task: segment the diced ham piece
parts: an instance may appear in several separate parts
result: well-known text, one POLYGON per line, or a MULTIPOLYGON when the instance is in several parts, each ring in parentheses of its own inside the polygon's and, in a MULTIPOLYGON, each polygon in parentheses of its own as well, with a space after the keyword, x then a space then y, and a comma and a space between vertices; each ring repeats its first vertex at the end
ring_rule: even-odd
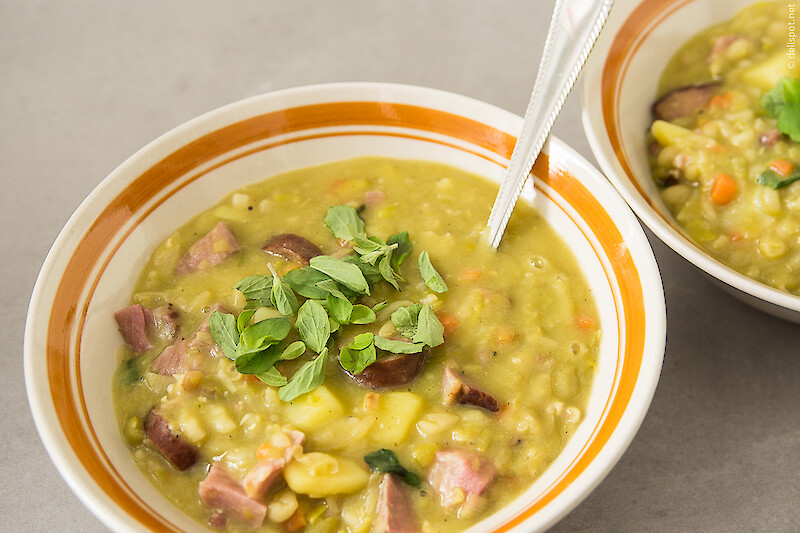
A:
POLYGON ((177 340, 171 345, 165 348, 153 363, 153 368, 156 373, 165 374, 185 373, 196 369, 200 362, 196 359, 198 355, 203 358, 219 356, 221 349, 210 336, 209 319, 212 311, 227 312, 224 308, 217 304, 204 318, 202 322, 190 337, 183 337, 177 340))
POLYGON ((772 146, 782 138, 782 134, 778 129, 773 129, 761 135, 759 138, 760 143, 765 146, 772 146))
POLYGON ((152 309, 144 309, 148 330, 160 337, 167 340, 174 340, 178 333, 180 328, 179 320, 181 314, 174 308, 172 304, 168 304, 152 309))
POLYGON ((456 369, 450 365, 447 365, 444 370, 443 379, 443 400, 445 404, 450 405, 458 404, 463 405, 470 405, 496 412, 500 410, 500 406, 495 398, 467 383, 456 369))
POLYGON ((386 198, 386 194, 384 192, 376 190, 370 190, 365 193, 365 202, 364 202, 367 207, 373 207, 382 202, 386 198))
POLYGON ((186 274, 192 272, 203 271, 217 265, 230 256, 240 251, 241 247, 226 223, 220 222, 203 237, 194 243, 184 255, 179 260, 176 268, 177 274, 186 274))
POLYGON ((145 311, 140 304, 136 304, 116 312, 114 316, 118 324, 121 333, 126 342, 135 352, 139 353, 143 352, 152 347, 147 335, 147 319, 145 311))
MULTIPOLYGON (((302 449, 305 436, 302 432, 294 430, 284 430, 280 440, 288 440, 281 456, 266 459, 261 461, 247 473, 243 481, 243 487, 247 495, 252 498, 261 499, 271 490, 287 463, 293 459, 302 449)), ((279 439, 273 438, 273 444, 279 439)))
POLYGON ((166 420, 152 408, 146 417, 144 425, 145 435, 166 459, 179 470, 183 471, 188 469, 196 462, 197 452, 196 448, 187 442, 183 441, 181 437, 173 434, 166 420))
POLYGON ((222 466, 214 463, 210 469, 205 479, 201 481, 198 488, 199 495, 205 506, 212 510, 221 512, 227 515, 232 515, 253 528, 262 526, 267 510, 266 504, 249 497, 241 486, 229 476, 222 466))
POLYGON ((652 112, 655 118, 668 121, 681 117, 694 115, 699 109, 706 107, 709 101, 719 87, 719 83, 706 83, 691 85, 676 89, 664 95, 655 102, 652 107, 652 112))
POLYGON ((285 458, 279 457, 261 461, 246 474, 243 481, 243 487, 246 494, 250 497, 256 499, 262 499, 269 491, 280 476, 286 463, 285 458))
POLYGON ((727 34, 719 36, 715 39, 710 52, 706 59, 707 63, 711 63, 718 57, 724 55, 733 43, 742 40, 748 40, 748 38, 734 34, 727 34))
POLYGON ((322 251, 317 246, 301 236, 294 234, 281 234, 273 237, 261 247, 264 251, 304 265, 308 265, 311 258, 322 255, 322 251))
POLYGON ((209 525, 215 528, 220 529, 224 528, 227 523, 227 518, 225 514, 219 512, 215 512, 210 516, 208 521, 209 525))
POLYGON ((468 506, 482 495, 489 487, 496 475, 496 469, 489 460, 475 453, 466 450, 451 448, 438 451, 435 456, 434 464, 428 476, 429 483, 440 496, 443 507, 452 507, 464 504, 468 506))
POLYGON ((381 482, 377 513, 377 517, 373 525, 372 533, 415 533, 419 531, 411 502, 401 481, 391 474, 385 474, 381 482))

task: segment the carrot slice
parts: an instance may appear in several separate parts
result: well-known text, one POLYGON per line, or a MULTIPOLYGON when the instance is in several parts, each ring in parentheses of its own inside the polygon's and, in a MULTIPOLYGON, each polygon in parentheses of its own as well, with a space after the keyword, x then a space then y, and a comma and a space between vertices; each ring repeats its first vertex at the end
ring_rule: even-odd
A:
POLYGON ((302 529, 307 523, 305 518, 298 508, 293 514, 284 524, 287 533, 294 533, 302 529))
POLYGON ((578 316, 576 321, 579 328, 583 330, 589 330, 594 326, 594 322, 590 316, 582 314, 578 316))
POLYGON ((458 318, 451 314, 447 313, 440 313, 436 315, 444 328, 444 336, 446 336, 454 330, 458 326, 459 322, 458 318))
POLYGON ((723 92, 725 93, 714 95, 709 101, 707 107, 712 109, 717 108, 725 109, 729 107, 732 102, 732 94, 729 92, 723 92))
POLYGON ((476 268, 470 268, 465 270, 461 273, 460 278, 465 281, 477 281, 482 277, 483 273, 482 269, 476 268))
POLYGON ((793 162, 785 159, 777 159, 771 163, 769 168, 778 174, 784 177, 788 177, 793 171, 795 166, 793 162))
POLYGON ((713 202, 718 205, 725 205, 734 199, 737 193, 737 184, 731 177, 723 173, 719 173, 715 178, 710 189, 710 197, 713 202))

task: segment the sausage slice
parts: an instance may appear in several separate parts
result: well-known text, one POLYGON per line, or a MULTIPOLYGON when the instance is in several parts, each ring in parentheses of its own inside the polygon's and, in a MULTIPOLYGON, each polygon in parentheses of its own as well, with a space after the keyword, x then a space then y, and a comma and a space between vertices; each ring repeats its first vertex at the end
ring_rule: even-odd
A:
POLYGON ((179 470, 183 471, 188 469, 196 462, 197 452, 194 446, 185 442, 178 436, 173 434, 166 420, 155 411, 155 409, 151 409, 145 420, 144 428, 146 436, 166 459, 179 470))
POLYGON ((354 374, 346 371, 348 375, 361 385, 374 389, 398 388, 409 384, 419 376, 429 355, 430 349, 425 349, 421 353, 409 354, 394 354, 384 357, 379 357, 388 353, 378 349, 379 358, 360 373, 354 374))
POLYGON ((459 372, 454 367, 447 365, 444 370, 443 381, 443 400, 445 404, 450 405, 457 404, 466 405, 470 405, 486 409, 492 412, 497 412, 500 408, 499 404, 495 398, 469 384, 461 377, 459 372))
POLYGON ((262 248, 265 252, 283 257, 288 260, 297 262, 303 265, 308 265, 311 258, 322 255, 322 251, 314 244, 303 237, 295 234, 288 233, 274 236, 264 244, 262 248))
POLYGON ((692 115, 702 108, 706 106, 711 98, 719 87, 719 83, 711 82, 712 83, 696 84, 683 87, 669 92, 657 100, 652 106, 652 113, 655 118, 668 121, 681 117, 692 115))

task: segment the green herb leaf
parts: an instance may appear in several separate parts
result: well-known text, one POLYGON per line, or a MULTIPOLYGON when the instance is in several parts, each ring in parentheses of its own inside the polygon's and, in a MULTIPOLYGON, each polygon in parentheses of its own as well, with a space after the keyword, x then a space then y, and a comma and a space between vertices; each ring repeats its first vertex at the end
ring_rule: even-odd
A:
POLYGON ((316 358, 303 364, 293 375, 289 380, 287 384, 279 389, 278 397, 285 402, 291 401, 301 395, 309 392, 317 388, 324 382, 328 351, 325 347, 316 358))
POLYGON ((346 324, 350 322, 353 305, 348 299, 343 296, 337 296, 331 293, 328 293, 326 301, 326 309, 335 320, 341 324, 346 324))
POLYGON ((388 307, 389 303, 388 302, 384 300, 376 304, 372 307, 372 312, 376 313, 382 310, 387 307, 388 307))
POLYGON ((392 254, 391 265, 395 272, 399 275, 402 265, 412 252, 413 247, 407 230, 391 236, 387 239, 387 245, 397 245, 392 254))
POLYGON ((420 311, 416 331, 412 337, 412 340, 417 343, 423 343, 433 348, 444 342, 443 335, 445 329, 429 305, 424 305, 420 311))
POLYGON ((375 311, 366 306, 358 304, 353 306, 350 318, 350 323, 362 325, 374 323, 376 319, 375 311))
POLYGON ((777 119, 778 130, 787 135, 795 142, 800 142, 800 80, 786 77, 780 80, 775 87, 763 95, 760 103, 765 112, 770 116, 777 119))
POLYGON ((346 370, 354 374, 360 373, 377 359, 377 353, 373 342, 374 336, 372 333, 365 333, 357 335, 351 343, 340 350, 339 358, 341 366, 346 370))
POLYGON ((375 473, 389 473, 398 476, 402 481, 411 486, 419 489, 422 485, 422 480, 420 476, 408 470, 401 465, 394 452, 386 449, 381 449, 365 456, 364 460, 367 464, 370 470, 375 473))
POLYGON ((244 294, 245 298, 249 301, 270 301, 273 280, 272 276, 256 275, 258 276, 248 276, 239 281, 233 288, 238 290, 244 294))
POLYGON ((287 284, 298 294, 307 298, 316 299, 326 299, 327 292, 317 286, 317 284, 330 279, 327 275, 310 267, 306 266, 291 271, 284 275, 282 279, 287 284))
POLYGON ((330 256, 318 256, 310 259, 310 267, 321 272, 355 292, 369 294, 369 286, 364 276, 358 266, 330 256))
POLYGON ((391 266, 391 257, 388 255, 382 258, 379 264, 379 270, 383 279, 391 284, 395 289, 399 291, 401 290, 398 281, 394 272, 391 266))
POLYGON ((240 333, 248 326, 252 317, 256 311, 255 309, 246 309, 242 311, 237 319, 237 328, 240 333))
POLYGON ((329 208, 324 219, 325 224, 336 238, 348 241, 353 241, 356 236, 366 236, 364 221, 360 217, 355 209, 348 206, 341 205, 329 208))
POLYGON ((240 355, 235 361, 236 370, 243 374, 260 374, 269 370, 278 361, 282 351, 279 345, 269 345, 266 349, 259 351, 240 355))
POLYGON ((435 292, 442 293, 448 290, 448 287, 442 278, 433 266, 429 258, 427 251, 423 251, 419 256, 418 263, 420 273, 426 285, 435 292))
POLYGON ((386 351, 399 354, 412 354, 421 352, 426 346, 422 343, 414 343, 388 339, 378 336, 374 336, 374 343, 377 348, 386 351))
POLYGON ((241 343, 247 348, 254 349, 278 342, 286 338, 291 328, 291 324, 288 318, 282 317, 276 318, 269 318, 248 326, 242 331, 241 338, 241 343))
POLYGON ((271 301, 275 308, 284 316, 291 316, 295 314, 298 308, 298 301, 296 296, 291 288, 288 284, 283 282, 276 276, 271 293, 271 301))
POLYGON ((307 300, 299 309, 295 326, 301 339, 304 341, 307 347, 315 352, 320 353, 324 348, 330 337, 331 329, 328 316, 323 306, 314 300, 307 300))
POLYGON ((303 355, 306 351, 306 347, 303 341, 295 341, 288 346, 284 349, 280 356, 280 360, 284 361, 287 360, 292 360, 297 358, 303 355))
POLYGON ((287 384, 288 380, 273 366, 266 371, 261 373, 255 374, 257 378, 268 385, 276 387, 281 387, 287 384))
POLYGON ((423 305, 417 303, 409 306, 399 308, 391 314, 391 319, 397 331, 406 338, 413 338, 417 330, 418 318, 423 305))
POLYGON ((778 189, 786 186, 800 179, 800 170, 796 164, 794 169, 789 176, 784 176, 769 168, 757 177, 757 181, 758 183, 774 189, 778 189))
POLYGON ((230 359, 235 360, 237 356, 237 346, 239 342, 240 336, 237 326, 237 321, 232 314, 222 313, 216 310, 209 316, 209 329, 212 337, 215 341, 222 349, 226 357, 230 359))
POLYGON ((359 255, 351 255, 342 259, 342 261, 357 266, 360 270, 370 286, 380 282, 383 278, 378 268, 363 261, 359 255))

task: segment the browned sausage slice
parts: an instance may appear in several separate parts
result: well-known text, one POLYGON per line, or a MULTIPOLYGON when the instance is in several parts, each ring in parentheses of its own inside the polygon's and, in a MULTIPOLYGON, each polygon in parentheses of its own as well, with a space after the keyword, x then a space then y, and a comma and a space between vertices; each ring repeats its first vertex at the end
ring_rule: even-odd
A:
POLYGON ((274 236, 263 245, 262 249, 271 254, 281 256, 288 260, 297 262, 303 265, 308 265, 311 258, 322 255, 322 251, 314 244, 303 237, 295 234, 286 233, 274 236))
POLYGON ((145 434, 147 437, 165 458, 177 469, 183 471, 188 469, 196 462, 197 452, 195 447, 183 441, 180 437, 173 434, 166 420, 155 411, 155 409, 151 409, 146 418, 144 426, 145 434))
POLYGON ((486 409, 493 412, 499 411, 500 407, 496 399, 490 395, 474 387, 466 382, 452 366, 448 365, 444 368, 443 383, 443 400, 445 404, 451 405, 455 404, 470 405, 486 409))
POLYGON ((652 112, 655 118, 668 121, 681 117, 692 115, 702 108, 706 106, 711 98, 715 93, 720 84, 713 82, 711 83, 699 84, 691 85, 676 89, 666 94, 657 100, 652 107, 652 112))
POLYGON ((378 349, 379 359, 370 365, 359 374, 346 373, 361 385, 375 389, 395 388, 404 386, 415 380, 421 372, 427 359, 430 349, 425 349, 421 353, 411 354, 394 354, 384 357, 379 357, 388 353, 378 349))

